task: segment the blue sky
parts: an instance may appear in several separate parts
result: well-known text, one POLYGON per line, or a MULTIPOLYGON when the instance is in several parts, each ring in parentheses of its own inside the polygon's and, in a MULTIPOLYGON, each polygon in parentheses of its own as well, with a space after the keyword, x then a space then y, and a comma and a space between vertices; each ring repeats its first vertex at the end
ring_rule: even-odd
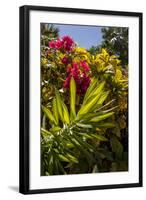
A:
POLYGON ((102 27, 94 26, 89 26, 71 25, 67 25, 55 24, 55 27, 58 27, 60 31, 59 32, 59 36, 69 35, 70 36, 74 39, 74 41, 78 43, 80 47, 89 48, 94 45, 98 45, 101 44, 102 39, 102 35, 101 30, 102 27))

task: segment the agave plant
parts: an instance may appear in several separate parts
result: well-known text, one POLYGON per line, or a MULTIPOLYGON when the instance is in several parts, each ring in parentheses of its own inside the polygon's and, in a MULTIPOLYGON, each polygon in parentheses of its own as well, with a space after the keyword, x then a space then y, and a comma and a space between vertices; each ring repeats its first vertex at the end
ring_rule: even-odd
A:
MULTIPOLYGON (((74 79, 72 76, 70 83, 70 110, 64 102, 58 90, 56 90, 54 99, 53 99, 51 108, 42 106, 42 110, 44 113, 49 123, 49 127, 45 127, 44 124, 41 130, 41 149, 42 157, 41 155, 42 163, 42 175, 54 175, 75 173, 74 166, 77 169, 79 168, 81 158, 86 164, 86 172, 90 172, 97 171, 92 167, 96 165, 97 161, 103 157, 103 153, 100 152, 99 143, 108 141, 104 134, 105 129, 113 127, 114 125, 112 122, 111 117, 114 113, 115 106, 109 109, 106 108, 114 101, 107 102, 109 91, 104 91, 104 87, 105 83, 97 80, 92 80, 89 87, 86 92, 83 101, 78 110, 76 104, 76 84, 74 79)), ((78 172, 76 169, 76 174, 78 172)))

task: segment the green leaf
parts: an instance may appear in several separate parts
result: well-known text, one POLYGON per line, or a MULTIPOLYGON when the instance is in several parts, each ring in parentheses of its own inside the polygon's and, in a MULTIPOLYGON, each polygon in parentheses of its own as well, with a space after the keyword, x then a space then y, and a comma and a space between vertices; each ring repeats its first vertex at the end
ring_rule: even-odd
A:
POLYGON ((99 98, 93 108, 94 111, 100 110, 98 109, 101 108, 103 103, 107 98, 109 94, 109 91, 105 92, 102 92, 99 98))
POLYGON ((90 113, 93 109, 92 110, 93 107, 96 103, 100 96, 100 94, 99 94, 93 98, 88 104, 83 105, 79 111, 77 116, 81 116, 80 115, 88 113, 90 110, 90 113))
POLYGON ((81 114, 81 115, 76 117, 75 122, 77 122, 82 121, 80 122, 88 121, 94 117, 95 117, 99 115, 98 113, 89 113, 87 114, 81 114))
POLYGON ((53 155, 51 155, 51 152, 48 157, 48 166, 49 174, 52 175, 53 175, 53 155))
POLYGON ((55 95, 56 95, 57 109, 61 120, 64 121, 63 116, 62 103, 62 101, 59 93, 56 89, 55 95))
POLYGON ((113 112, 108 112, 110 113, 100 115, 95 117, 90 120, 90 122, 98 122, 106 119, 110 117, 115 113, 113 112))
POLYGON ((57 109, 57 105, 56 98, 53 98, 53 107, 52 105, 53 114, 57 124, 58 126, 59 121, 58 110, 57 109))
POLYGON ((104 122, 106 123, 98 123, 95 125, 99 128, 111 128, 115 127, 115 124, 108 122, 104 122))
POLYGON ((89 128, 93 128, 94 127, 90 124, 77 123, 76 124, 77 126, 83 128, 87 128, 85 129, 89 128))
POLYGON ((105 81, 104 81, 100 83, 94 90, 92 94, 92 95, 96 95, 102 92, 105 85, 105 81))
POLYGON ((76 110, 75 106, 76 98, 76 84, 74 78, 72 77, 70 81, 70 109, 71 119, 74 119, 76 116, 76 110))
POLYGON ((52 133, 43 128, 41 128, 41 133, 43 137, 51 136, 52 134, 52 133))
POLYGON ((112 150, 116 155, 117 158, 122 158, 123 148, 122 144, 120 142, 117 138, 118 137, 113 136, 110 138, 110 142, 112 149, 112 150))
POLYGON ((64 123, 65 121, 68 125, 70 122, 70 121, 68 109, 66 105, 65 106, 64 102, 62 102, 63 113, 64 123))
POLYGON ((90 84, 90 86, 88 88, 84 97, 83 104, 87 101, 88 98, 89 100, 89 96, 93 93, 92 92, 95 88, 97 84, 97 80, 95 78, 90 84))
POLYGON ((52 132, 58 132, 62 129, 61 128, 57 126, 52 128, 49 130, 52 132))
POLYGON ((78 150, 84 154, 86 159, 87 159, 87 161, 89 164, 90 166, 92 163, 93 158, 91 153, 90 153, 84 148, 83 147, 76 139, 68 135, 65 136, 69 138, 71 143, 73 143, 73 144, 78 150))
POLYGON ((49 108, 44 107, 46 106, 42 106, 42 109, 45 114, 49 119, 52 123, 57 124, 55 119, 52 113, 49 109, 49 108))
POLYGON ((87 97, 89 98, 86 98, 85 103, 84 101, 78 113, 78 117, 83 114, 85 114, 89 112, 90 110, 90 112, 95 110, 96 108, 97 110, 97 105, 96 107, 98 100, 99 102, 99 104, 102 100, 101 98, 100 102, 99 100, 104 93, 102 90, 103 90, 105 83, 104 81, 102 82, 97 86, 99 87, 95 87, 95 88, 92 93, 87 97), (91 99, 90 100, 90 101, 87 100, 91 99))
MULTIPOLYGON (((83 105, 87 103, 87 99, 88 101, 90 97, 90 100, 92 96, 93 97, 97 98, 95 97, 100 94, 102 91, 104 87, 105 83, 104 81, 102 82, 97 86, 93 89, 95 90, 91 90, 93 91, 87 96, 89 97, 84 100, 86 101, 83 101, 83 105)), ((85 95, 86 97, 86 94, 85 95)), ((93 98, 93 99, 94 99, 95 98, 93 98)))
POLYGON ((69 160, 74 163, 78 163, 78 162, 77 158, 72 155, 68 153, 66 155, 69 160))
POLYGON ((65 156, 61 154, 58 155, 58 156, 60 160, 60 161, 69 162, 71 161, 65 156))
POLYGON ((105 92, 103 92, 98 101, 97 104, 102 105, 105 100, 106 100, 109 94, 109 91, 105 92))
POLYGON ((66 171, 65 171, 63 166, 59 160, 59 159, 58 155, 56 153, 56 155, 58 158, 57 160, 56 158, 56 161, 58 165, 59 170, 64 174, 67 174, 66 171))
POLYGON ((100 135, 96 133, 92 133, 88 132, 90 133, 77 133, 80 135, 86 138, 91 139, 96 139, 100 141, 108 141, 108 139, 103 136, 100 135))
POLYGON ((95 133, 96 134, 90 134, 90 135, 100 141, 108 141, 108 139, 103 136, 99 135, 95 133))
POLYGON ((54 170, 56 175, 59 175, 59 167, 57 161, 58 158, 56 156, 54 152, 54 170))

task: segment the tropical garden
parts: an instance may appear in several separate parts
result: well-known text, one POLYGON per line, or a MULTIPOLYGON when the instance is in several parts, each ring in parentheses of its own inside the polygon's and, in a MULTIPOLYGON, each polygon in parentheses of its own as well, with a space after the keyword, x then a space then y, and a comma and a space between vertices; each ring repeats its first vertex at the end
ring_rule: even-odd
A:
POLYGON ((58 28, 51 24, 41 24, 41 114, 41 176, 52 175, 77 174, 88 173, 95 173, 128 171, 128 28, 120 28, 106 27, 102 28, 102 43, 99 45, 95 45, 88 49, 79 46, 75 40, 69 35, 60 36, 58 28))

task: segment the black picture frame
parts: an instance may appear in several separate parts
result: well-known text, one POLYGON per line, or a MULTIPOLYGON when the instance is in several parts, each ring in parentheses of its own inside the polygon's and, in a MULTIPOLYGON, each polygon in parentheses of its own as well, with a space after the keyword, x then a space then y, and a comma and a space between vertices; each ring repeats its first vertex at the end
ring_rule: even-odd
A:
POLYGON ((20 9, 20 25, 19 23, 20 31, 20 132, 19 136, 20 140, 20 150, 19 148, 20 160, 19 189, 20 193, 24 194, 45 193, 59 192, 76 191, 90 190, 107 189, 121 188, 140 187, 142 186, 142 127, 142 20, 143 18, 142 13, 134 12, 109 11, 101 10, 79 9, 72 8, 54 7, 31 6, 21 6, 20 9), (30 128, 29 115, 30 110, 29 107, 29 94, 30 90, 29 89, 30 85, 29 74, 29 32, 30 28, 29 19, 29 14, 31 10, 35 10, 39 11, 50 12, 54 11, 58 12, 77 13, 92 14, 99 15, 97 14, 108 15, 120 16, 135 17, 139 17, 139 182, 137 183, 122 184, 106 185, 88 186, 74 187, 62 188, 46 189, 42 189, 30 190, 29 185, 29 148, 29 126, 30 128))

